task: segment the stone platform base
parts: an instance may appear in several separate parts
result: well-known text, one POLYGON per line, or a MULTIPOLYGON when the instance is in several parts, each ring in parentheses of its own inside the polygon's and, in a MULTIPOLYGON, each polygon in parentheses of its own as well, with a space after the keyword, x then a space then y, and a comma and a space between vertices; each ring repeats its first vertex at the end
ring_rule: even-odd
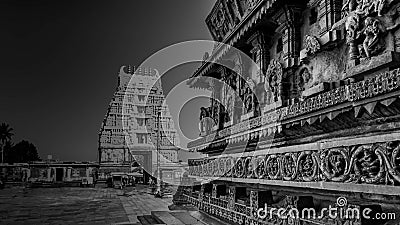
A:
POLYGON ((228 225, 228 224, 204 213, 199 211, 193 211, 179 210, 177 211, 152 211, 150 215, 138 216, 139 223, 135 223, 138 225, 154 225, 156 224, 175 225, 228 225))

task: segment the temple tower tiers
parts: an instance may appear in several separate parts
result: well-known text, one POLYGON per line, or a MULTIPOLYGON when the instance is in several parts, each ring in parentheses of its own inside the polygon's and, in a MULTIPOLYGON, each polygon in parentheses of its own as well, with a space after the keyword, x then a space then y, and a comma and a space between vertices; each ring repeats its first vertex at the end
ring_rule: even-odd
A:
MULTIPOLYGON (((164 101, 164 97, 157 69, 137 68, 130 66, 122 66, 119 72, 118 79, 118 86, 110 103, 99 134, 99 160, 102 166, 111 165, 116 165, 115 167, 123 165, 137 165, 136 162, 148 172, 153 174, 156 167, 157 125, 157 112, 161 109, 160 126, 160 160, 163 165, 170 163, 174 163, 178 161, 178 151, 175 146, 179 146, 179 138, 175 129, 173 120, 166 106, 160 106, 164 101)), ((116 171, 115 168, 108 171, 109 172, 116 171)))

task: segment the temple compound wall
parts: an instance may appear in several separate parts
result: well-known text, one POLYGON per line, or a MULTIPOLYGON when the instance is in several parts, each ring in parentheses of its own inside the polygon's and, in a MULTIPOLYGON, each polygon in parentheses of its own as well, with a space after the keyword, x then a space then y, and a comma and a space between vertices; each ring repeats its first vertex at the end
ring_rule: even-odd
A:
POLYGON ((206 53, 202 64, 187 83, 192 87, 209 89, 213 91, 209 106, 200 109, 201 136, 187 145, 191 150, 204 153, 204 158, 189 160, 188 177, 198 180, 182 189, 182 196, 186 201, 209 213, 236 224, 398 224, 400 201, 400 75, 400 1, 390 0, 302 0, 296 1, 274 0, 218 0, 206 21, 214 40, 225 44, 216 44, 212 53, 206 53), (313 208, 317 213, 330 206, 345 210, 370 208, 372 213, 370 218, 330 217, 327 212, 320 214, 318 218, 290 217, 282 218, 276 212, 265 218, 260 218, 256 211, 266 205, 270 207, 301 210, 313 208), (395 217, 380 219, 374 216, 397 212, 395 217), (239 49, 246 57, 235 52, 233 48, 239 49), (247 57, 256 62, 249 64, 247 57))

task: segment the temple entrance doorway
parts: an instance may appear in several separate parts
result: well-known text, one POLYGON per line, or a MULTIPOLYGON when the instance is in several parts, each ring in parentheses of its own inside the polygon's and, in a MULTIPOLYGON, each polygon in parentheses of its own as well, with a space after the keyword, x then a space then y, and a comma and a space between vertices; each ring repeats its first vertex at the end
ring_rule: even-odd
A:
POLYGON ((152 172, 152 151, 142 151, 138 150, 136 151, 130 151, 134 161, 136 161, 139 166, 143 168, 143 180, 145 184, 149 183, 150 175, 152 172))
POLYGON ((56 181, 58 182, 62 182, 63 180, 64 172, 63 168, 56 168, 56 181))

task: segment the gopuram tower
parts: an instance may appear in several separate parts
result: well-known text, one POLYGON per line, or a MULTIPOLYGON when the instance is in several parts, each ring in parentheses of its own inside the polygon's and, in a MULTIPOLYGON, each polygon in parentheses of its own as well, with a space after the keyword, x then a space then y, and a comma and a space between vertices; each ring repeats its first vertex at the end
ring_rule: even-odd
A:
POLYGON ((179 146, 179 138, 174 127, 174 123, 167 107, 162 105, 164 101, 164 97, 161 85, 161 81, 157 69, 137 68, 130 66, 122 66, 119 73, 118 80, 118 86, 109 106, 105 117, 103 121, 99 135, 99 160, 101 167, 100 171, 103 176, 107 176, 112 172, 130 172, 132 167, 139 167, 144 169, 144 175, 149 174, 154 175, 157 163, 157 135, 159 135, 160 155, 160 164, 164 171, 169 170, 171 173, 167 176, 174 176, 173 168, 177 160, 178 149, 174 146, 179 146), (158 134, 157 114, 161 110, 160 119, 160 133, 158 134))

